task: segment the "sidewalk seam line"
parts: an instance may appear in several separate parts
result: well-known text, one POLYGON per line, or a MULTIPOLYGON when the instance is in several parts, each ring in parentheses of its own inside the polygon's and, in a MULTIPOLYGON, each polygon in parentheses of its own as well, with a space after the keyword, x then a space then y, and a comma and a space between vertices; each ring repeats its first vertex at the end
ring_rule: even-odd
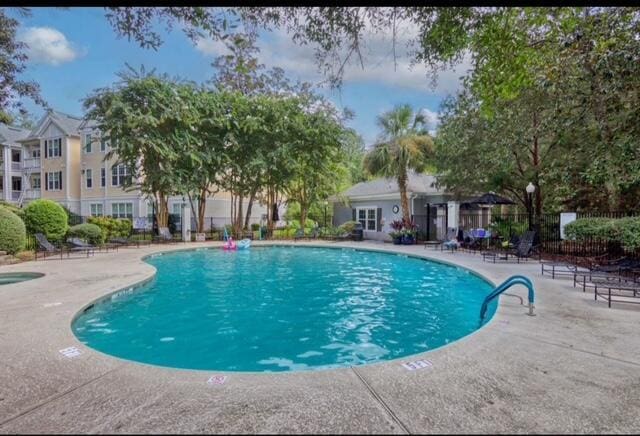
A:
POLYGON ((67 395, 92 383, 123 367, 125 365, 119 365, 119 366, 108 371, 95 378, 89 380, 75 387, 69 389, 63 392, 48 398, 33 406, 1 422, 0 423, 0 427, 1 427, 17 419, 29 414, 34 411, 42 407, 67 395))
POLYGON ((351 369, 364 385, 370 393, 382 406, 391 417, 399 426, 406 434, 412 434, 406 426, 384 401, 381 397, 367 382, 356 370, 352 365, 351 369))

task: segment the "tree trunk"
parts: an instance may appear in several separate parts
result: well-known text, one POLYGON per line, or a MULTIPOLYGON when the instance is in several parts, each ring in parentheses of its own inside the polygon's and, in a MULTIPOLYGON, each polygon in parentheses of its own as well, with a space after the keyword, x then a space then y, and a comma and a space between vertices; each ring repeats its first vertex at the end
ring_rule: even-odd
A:
POLYGON ((407 194, 407 175, 406 171, 404 171, 398 175, 397 181, 400 193, 401 201, 401 205, 403 214, 403 218, 407 223, 412 221, 411 220, 408 197, 407 194))
POLYGON ((256 191, 255 190, 251 192, 251 193, 247 207, 244 225, 244 228, 248 228, 252 210, 252 206, 255 200, 256 195, 256 191))
POLYGON ((303 206, 301 203, 300 220, 300 225, 303 230, 305 228, 305 224, 307 217, 309 207, 307 206, 303 206))
POLYGON ((164 227, 168 227, 168 199, 166 195, 162 192, 156 192, 157 204, 158 202, 157 209, 156 218, 157 220, 158 228, 164 227))
POLYGON ((243 217, 243 201, 244 199, 242 195, 238 195, 237 206, 236 221, 234 224, 234 232, 239 235, 242 231, 243 217))
POLYGON ((200 195, 200 200, 198 206, 198 233, 204 233, 204 222, 206 207, 207 196, 208 190, 207 188, 202 188, 200 195))

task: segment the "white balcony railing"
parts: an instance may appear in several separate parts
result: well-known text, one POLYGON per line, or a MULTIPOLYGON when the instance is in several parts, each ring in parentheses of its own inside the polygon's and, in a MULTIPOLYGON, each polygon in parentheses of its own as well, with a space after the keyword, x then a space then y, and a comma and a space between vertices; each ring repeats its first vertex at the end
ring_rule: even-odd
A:
POLYGON ((22 193, 22 191, 11 191, 11 197, 12 201, 17 201, 19 200, 22 193))
POLYGON ((22 168, 25 169, 39 169, 41 165, 41 161, 40 158, 26 158, 22 163, 22 168))
POLYGON ((27 189, 26 191, 25 189, 25 194, 24 199, 29 200, 31 200, 41 198, 41 190, 39 189, 27 189))
POLYGON ((11 167, 12 171, 20 171, 22 168, 22 163, 20 162, 16 162, 12 161, 11 163, 11 167))

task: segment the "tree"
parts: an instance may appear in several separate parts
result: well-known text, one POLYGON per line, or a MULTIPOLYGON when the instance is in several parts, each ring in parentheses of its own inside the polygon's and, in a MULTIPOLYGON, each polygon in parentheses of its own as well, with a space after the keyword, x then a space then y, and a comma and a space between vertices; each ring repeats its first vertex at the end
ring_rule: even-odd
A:
MULTIPOLYGON (((0 123, 12 124, 16 115, 11 113, 16 110, 19 114, 26 115, 26 111, 20 98, 29 98, 41 105, 46 105, 40 94, 40 89, 38 83, 22 80, 18 78, 26 69, 27 56, 25 52, 26 44, 16 39, 16 33, 19 23, 17 19, 9 17, 4 8, 0 8, 0 123)), ((29 16, 29 10, 25 8, 15 8, 20 16, 29 16)))
POLYGON ((415 114, 409 105, 401 105, 379 116, 377 121, 382 130, 382 141, 375 144, 372 150, 365 155, 364 166, 369 172, 375 175, 396 178, 400 193, 403 217, 406 222, 411 221, 407 192, 408 174, 410 170, 419 172, 424 170, 427 164, 427 160, 433 152, 433 142, 424 129, 424 117, 420 114, 415 114))
POLYGON ((166 227, 168 223, 168 213, 167 202, 168 196, 175 191, 176 183, 175 171, 181 148, 180 144, 181 136, 177 122, 180 118, 182 107, 174 103, 178 94, 173 82, 166 77, 155 75, 154 72, 146 73, 142 68, 140 72, 130 69, 119 74, 120 81, 110 87, 99 89, 85 99, 86 118, 96 121, 97 128, 101 131, 105 140, 109 141, 111 148, 105 159, 117 156, 117 162, 125 164, 130 173, 123 186, 126 189, 139 189, 154 200, 157 205, 157 221, 159 227, 166 227))

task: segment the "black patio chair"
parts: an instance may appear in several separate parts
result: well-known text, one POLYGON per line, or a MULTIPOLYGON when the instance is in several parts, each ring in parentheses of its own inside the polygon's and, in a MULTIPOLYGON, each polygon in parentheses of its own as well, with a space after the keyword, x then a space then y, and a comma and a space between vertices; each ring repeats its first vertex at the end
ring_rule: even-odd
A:
POLYGON ((68 258, 71 252, 86 252, 88 258, 91 253, 93 253, 93 249, 89 249, 80 247, 72 247, 68 248, 56 247, 48 240, 44 234, 40 233, 36 233, 34 236, 38 244, 38 248, 35 252, 35 259, 37 260, 39 251, 43 252, 43 257, 46 258, 47 254, 60 254, 60 258, 63 259, 63 255, 66 251, 68 258))
POLYGON ((523 235, 516 247, 512 249, 482 252, 483 261, 489 260, 493 260, 494 264, 498 260, 509 260, 509 257, 515 257, 520 264, 520 258, 525 260, 531 257, 534 253, 534 249, 533 245, 536 232, 534 231, 526 231, 523 235))

